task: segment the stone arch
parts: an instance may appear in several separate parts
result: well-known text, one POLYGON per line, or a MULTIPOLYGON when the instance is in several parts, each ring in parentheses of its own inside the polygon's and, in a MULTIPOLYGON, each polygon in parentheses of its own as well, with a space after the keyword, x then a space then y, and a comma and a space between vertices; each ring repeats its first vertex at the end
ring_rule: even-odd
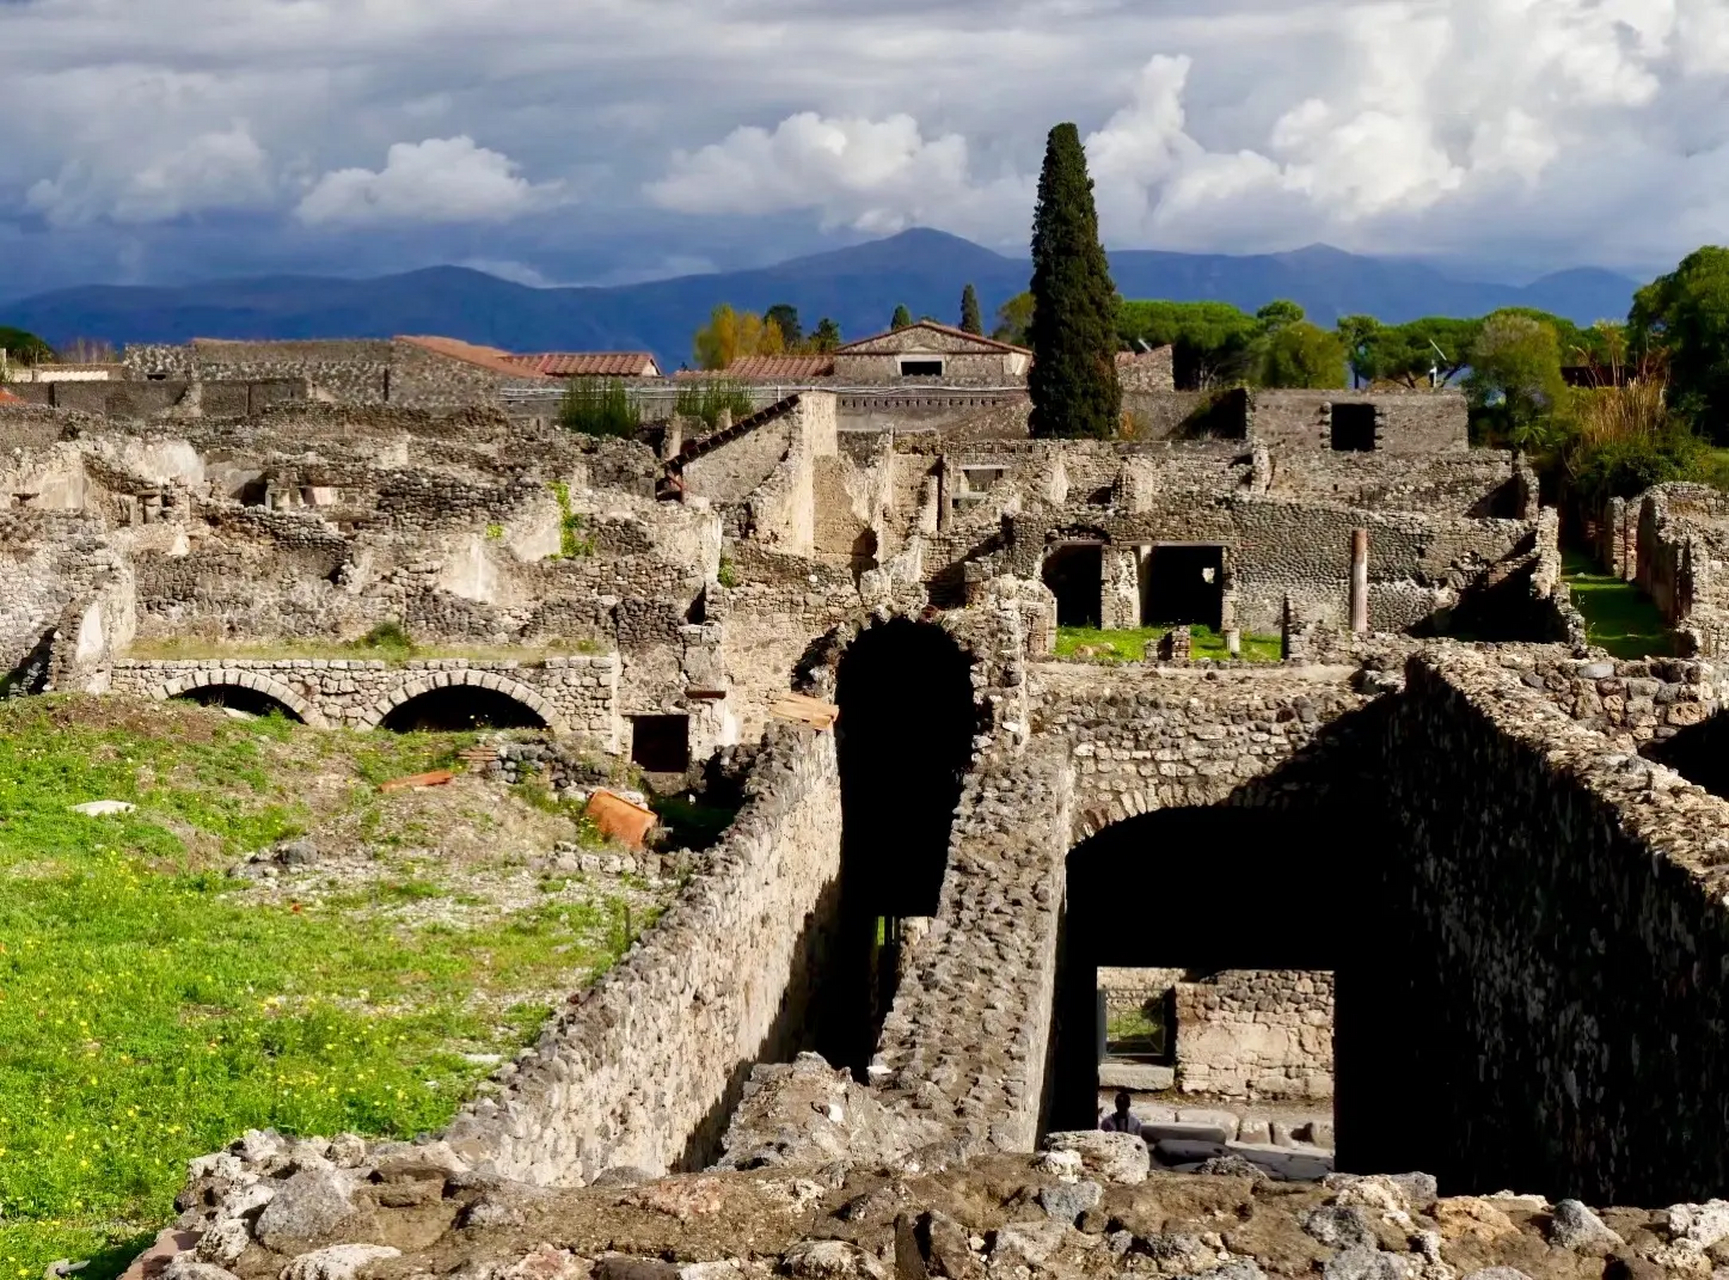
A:
POLYGON ((315 705, 286 685, 263 673, 231 669, 194 673, 168 681, 153 692, 159 700, 166 700, 202 689, 226 686, 245 688, 280 704, 309 727, 328 728, 330 723, 315 705))
POLYGON ((562 717, 553 706, 532 687, 499 672, 468 669, 426 671, 405 682, 398 690, 367 708, 358 721, 358 727, 368 729, 377 728, 392 711, 413 699, 441 688, 469 686, 491 690, 520 703, 541 719, 550 731, 564 732, 566 727, 562 717))

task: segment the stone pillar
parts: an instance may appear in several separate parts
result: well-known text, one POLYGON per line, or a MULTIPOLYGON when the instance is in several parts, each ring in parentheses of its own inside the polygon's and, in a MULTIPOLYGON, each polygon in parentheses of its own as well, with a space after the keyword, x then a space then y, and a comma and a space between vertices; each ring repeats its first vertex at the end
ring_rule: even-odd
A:
POLYGON ((1228 655, 1233 659, 1241 657, 1241 633, 1239 629, 1233 627, 1225 630, 1223 634, 1228 655))
POLYGON ((715 426, 715 433, 723 432, 729 429, 733 424, 732 414, 730 408, 723 408, 718 411, 715 426))
POLYGON ((1158 643, 1158 656, 1161 661, 1189 661, 1192 655, 1192 638, 1190 628, 1186 625, 1173 627, 1162 636, 1158 643))
POLYGON ((1368 529, 1353 529, 1352 538, 1350 589, 1350 627, 1353 634, 1360 635, 1366 634, 1369 628, 1368 565, 1369 538, 1368 529))

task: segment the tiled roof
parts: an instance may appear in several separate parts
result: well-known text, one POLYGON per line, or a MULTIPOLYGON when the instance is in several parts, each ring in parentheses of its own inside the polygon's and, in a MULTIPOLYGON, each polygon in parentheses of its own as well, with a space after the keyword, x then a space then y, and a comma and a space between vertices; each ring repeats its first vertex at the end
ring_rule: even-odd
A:
POLYGON ((787 355, 749 356, 734 360, 725 371, 725 376, 755 381, 788 383, 833 376, 835 363, 831 354, 791 354, 787 355))
POLYGON ((1019 354, 1031 354, 1029 349, 1002 342, 977 334, 969 333, 959 328, 924 319, 902 328, 890 330, 845 344, 837 349, 841 352, 846 352, 869 343, 875 342, 909 328, 923 328, 961 338, 991 349, 1019 354))
POLYGON ((532 370, 528 370, 512 362, 511 354, 499 349, 481 346, 450 338, 434 336, 404 336, 396 339, 420 348, 433 354, 456 360, 506 376, 518 379, 539 376, 532 370))
POLYGON ((564 378, 582 376, 632 378, 645 376, 660 377, 659 367, 652 354, 647 352, 551 352, 545 353, 506 356, 509 362, 525 370, 546 376, 564 378))

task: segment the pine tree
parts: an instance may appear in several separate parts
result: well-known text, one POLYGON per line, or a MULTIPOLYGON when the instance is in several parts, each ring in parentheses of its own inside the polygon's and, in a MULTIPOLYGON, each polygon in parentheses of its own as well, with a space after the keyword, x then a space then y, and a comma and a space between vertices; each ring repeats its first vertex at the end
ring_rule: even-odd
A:
POLYGON ((906 305, 898 305, 891 320, 891 328, 896 330, 910 326, 913 322, 910 312, 906 305))
POLYGON ((1116 366, 1117 297, 1099 235, 1093 191, 1077 126, 1066 122, 1050 132, 1039 188, 1032 243, 1034 303, 1029 338, 1034 357, 1028 378, 1032 408, 1028 427, 1033 436, 1109 438, 1120 426, 1121 393, 1116 366))
POLYGON ((982 336, 984 332, 977 294, 973 284, 969 283, 964 286, 961 304, 960 328, 963 332, 982 336))

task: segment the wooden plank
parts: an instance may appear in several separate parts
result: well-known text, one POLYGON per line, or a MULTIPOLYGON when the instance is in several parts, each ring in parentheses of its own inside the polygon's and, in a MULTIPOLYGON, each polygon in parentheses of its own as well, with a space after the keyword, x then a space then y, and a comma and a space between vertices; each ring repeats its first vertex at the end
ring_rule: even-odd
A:
POLYGON ((804 695, 786 694, 770 706, 770 714, 778 718, 804 723, 819 730, 831 729, 838 720, 839 710, 834 704, 804 695))

